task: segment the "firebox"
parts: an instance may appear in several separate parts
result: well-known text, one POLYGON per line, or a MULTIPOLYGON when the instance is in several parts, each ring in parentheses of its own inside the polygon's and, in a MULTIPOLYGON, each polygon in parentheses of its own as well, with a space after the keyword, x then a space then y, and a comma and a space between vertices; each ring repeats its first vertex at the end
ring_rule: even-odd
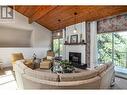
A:
POLYGON ((81 53, 73 52, 69 52, 69 61, 72 62, 73 65, 81 65, 81 53))

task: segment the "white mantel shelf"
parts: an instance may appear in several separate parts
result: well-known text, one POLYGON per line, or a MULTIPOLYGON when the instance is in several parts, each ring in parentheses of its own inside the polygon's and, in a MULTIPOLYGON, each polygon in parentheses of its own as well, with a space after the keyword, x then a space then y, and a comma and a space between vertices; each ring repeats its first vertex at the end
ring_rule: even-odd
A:
POLYGON ((86 43, 64 43, 64 45, 86 45, 86 43))

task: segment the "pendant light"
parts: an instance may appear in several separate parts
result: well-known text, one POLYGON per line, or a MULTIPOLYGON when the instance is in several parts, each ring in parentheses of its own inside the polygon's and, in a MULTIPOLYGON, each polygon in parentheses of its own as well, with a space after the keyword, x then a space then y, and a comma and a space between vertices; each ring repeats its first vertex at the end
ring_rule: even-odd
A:
POLYGON ((60 36, 60 33, 58 31, 57 35, 60 36))
POLYGON ((75 20, 74 18, 75 21, 73 33, 77 33, 76 22, 76 18, 77 12, 75 12, 74 14, 75 18, 74 16, 75 20))
MULTIPOLYGON (((58 18, 59 26, 59 30, 60 28, 60 24, 61 20, 59 19, 58 18)), ((59 33, 58 31, 57 36, 60 36, 60 32, 59 33)))

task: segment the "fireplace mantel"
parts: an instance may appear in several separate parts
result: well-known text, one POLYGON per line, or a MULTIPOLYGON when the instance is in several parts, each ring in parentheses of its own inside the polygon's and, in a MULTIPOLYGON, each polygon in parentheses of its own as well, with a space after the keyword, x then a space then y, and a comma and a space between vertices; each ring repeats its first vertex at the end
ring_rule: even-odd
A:
POLYGON ((86 45, 86 43, 64 43, 64 45, 86 45))

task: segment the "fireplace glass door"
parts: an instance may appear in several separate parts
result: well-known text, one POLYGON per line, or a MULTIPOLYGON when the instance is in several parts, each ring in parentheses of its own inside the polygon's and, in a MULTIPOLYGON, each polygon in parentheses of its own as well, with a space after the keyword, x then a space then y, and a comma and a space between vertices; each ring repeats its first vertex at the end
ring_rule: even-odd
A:
POLYGON ((77 64, 81 65, 81 53, 71 52, 69 52, 69 61, 76 65, 79 65, 77 64))

